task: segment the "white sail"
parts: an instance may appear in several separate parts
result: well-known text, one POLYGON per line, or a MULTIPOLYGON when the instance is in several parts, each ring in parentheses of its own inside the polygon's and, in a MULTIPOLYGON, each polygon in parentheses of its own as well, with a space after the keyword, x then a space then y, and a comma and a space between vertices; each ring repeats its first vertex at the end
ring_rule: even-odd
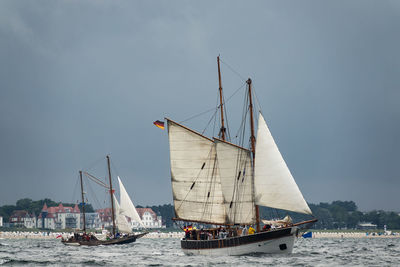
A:
POLYGON ((127 220, 121 209, 119 204, 114 194, 113 194, 115 210, 115 214, 116 226, 117 226, 119 231, 125 233, 132 233, 132 229, 127 220))
POLYGON ((214 223, 226 223, 226 215, 219 174, 217 167, 215 145, 213 141, 196 132, 191 130, 168 119, 168 129, 170 148, 171 176, 175 213, 177 217, 183 220, 187 220, 214 223))
POLYGON ((120 190, 120 207, 121 213, 130 218, 134 221, 139 223, 144 229, 145 227, 135 207, 126 190, 119 176, 118 177, 119 184, 120 190))
POLYGON ((256 220, 253 192, 253 187, 251 159, 250 151, 232 144, 222 141, 216 140, 217 154, 218 164, 220 173, 221 185, 224 198, 226 211, 228 219, 228 223, 239 224, 254 224, 256 220))
POLYGON ((301 193, 280 152, 279 151, 264 119, 260 112, 258 124, 256 150, 254 183, 255 191, 255 198, 256 204, 270 207, 308 214, 312 214, 312 213, 301 193))

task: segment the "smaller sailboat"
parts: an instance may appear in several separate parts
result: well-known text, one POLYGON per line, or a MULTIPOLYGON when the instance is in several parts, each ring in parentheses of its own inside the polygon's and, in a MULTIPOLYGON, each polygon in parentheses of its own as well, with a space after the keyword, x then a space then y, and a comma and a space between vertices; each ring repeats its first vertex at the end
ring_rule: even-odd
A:
POLYGON ((122 182, 119 176, 118 178, 120 193, 120 202, 116 199, 112 185, 110 162, 109 156, 107 154, 107 160, 109 179, 109 185, 107 185, 103 182, 90 174, 86 173, 88 176, 98 184, 109 190, 111 203, 112 225, 112 235, 107 237, 105 240, 98 239, 95 235, 86 232, 85 206, 83 186, 82 171, 80 171, 80 178, 82 202, 83 226, 82 233, 76 233, 71 237, 67 239, 62 239, 62 243, 66 245, 78 246, 82 245, 89 246, 107 245, 126 244, 134 242, 139 238, 147 234, 149 232, 138 233, 140 234, 134 234, 131 227, 128 222, 127 217, 139 223, 145 229, 144 225, 122 182))

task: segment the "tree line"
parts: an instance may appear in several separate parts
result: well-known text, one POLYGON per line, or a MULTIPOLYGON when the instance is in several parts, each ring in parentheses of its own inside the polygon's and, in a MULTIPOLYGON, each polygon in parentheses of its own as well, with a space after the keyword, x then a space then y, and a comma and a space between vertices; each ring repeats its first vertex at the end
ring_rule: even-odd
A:
MULTIPOLYGON (((399 213, 389 211, 377 210, 366 212, 359 211, 355 202, 351 201, 334 201, 330 203, 308 204, 313 214, 318 220, 312 227, 314 229, 355 229, 360 222, 369 222, 377 225, 378 229, 383 229, 384 225, 389 229, 400 229, 400 217, 399 213)), ((38 216, 43 208, 44 202, 49 206, 58 206, 60 202, 56 202, 47 198, 42 200, 34 201, 28 198, 17 200, 16 205, 5 205, 0 208, 0 216, 2 216, 4 222, 8 222, 10 216, 14 210, 25 210, 38 216)), ((265 219, 276 218, 282 218, 287 215, 291 216, 294 222, 308 220, 313 218, 308 215, 273 209, 265 207, 260 207, 260 216, 265 219)), ((168 228, 173 226, 173 219, 175 216, 174 207, 170 204, 147 206, 145 208, 150 208, 158 215, 162 216, 163 223, 168 228)), ((88 212, 94 212, 92 205, 85 203, 85 210, 88 212)), ((61 203, 65 206, 73 206, 76 204, 66 203, 61 203)), ((144 206, 136 206, 141 209, 144 206)))
MULTIPOLYGON (((398 212, 378 210, 363 212, 359 211, 355 201, 334 201, 330 203, 309 204, 309 205, 314 217, 319 220, 310 228, 315 229, 356 229, 359 223, 366 222, 376 224, 378 229, 383 229, 385 224, 388 229, 400 229, 400 216, 398 212)), ((310 219, 310 216, 296 213, 262 207, 259 213, 264 216, 274 214, 276 218, 281 218, 286 215, 290 215, 294 221, 301 221, 310 219)))

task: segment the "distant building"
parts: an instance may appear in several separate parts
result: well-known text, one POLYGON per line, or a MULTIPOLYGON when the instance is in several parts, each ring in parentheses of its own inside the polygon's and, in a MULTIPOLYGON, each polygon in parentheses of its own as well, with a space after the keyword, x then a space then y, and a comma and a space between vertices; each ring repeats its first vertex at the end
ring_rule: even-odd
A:
MULTIPOLYGON (((155 212, 150 208, 136 208, 137 211, 143 223, 146 228, 162 228, 162 218, 161 216, 157 216, 155 212)), ((132 224, 134 228, 138 228, 140 227, 139 223, 133 222, 132 224)))
MULTIPOLYGON (((99 214, 96 212, 92 212, 94 213, 85 213, 85 217, 86 227, 88 229, 97 229, 102 227, 101 220, 99 214)), ((83 217, 82 220, 81 224, 83 225, 83 217)))
POLYGON ((372 230, 377 229, 377 225, 370 222, 360 222, 359 224, 358 222, 357 228, 363 230, 372 230))
MULTIPOLYGON (((161 216, 157 216, 155 212, 150 208, 136 208, 137 211, 143 223, 146 228, 160 228, 164 227, 162 224, 162 218, 161 216)), ((105 228, 106 227, 112 226, 112 221, 111 208, 107 208, 103 209, 96 210, 96 211, 99 215, 101 222, 101 227, 105 228)), ((127 221, 131 224, 132 228, 142 228, 140 224, 137 222, 130 219, 132 218, 127 217, 127 221)))
POLYGON ((109 227, 112 226, 112 217, 111 208, 106 208, 104 209, 100 209, 96 210, 96 212, 99 216, 100 220, 100 227, 103 228, 109 227))
POLYGON ((46 203, 45 203, 40 214, 38 218, 37 225, 38 228, 51 229, 79 229, 81 225, 80 221, 81 221, 80 211, 77 204, 73 207, 62 206, 61 202, 58 206, 54 207, 47 207, 46 203))
POLYGON ((4 217, 0 216, 0 227, 3 227, 3 218, 4 217))
POLYGON ((9 219, 10 227, 23 228, 36 228, 36 216, 33 214, 29 214, 29 212, 25 210, 14 210, 9 219))

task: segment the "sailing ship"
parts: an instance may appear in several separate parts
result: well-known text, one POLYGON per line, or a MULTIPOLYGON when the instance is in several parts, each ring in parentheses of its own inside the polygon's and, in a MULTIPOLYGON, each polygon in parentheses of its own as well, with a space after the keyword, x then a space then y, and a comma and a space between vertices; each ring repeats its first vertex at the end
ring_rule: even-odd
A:
POLYGON ((107 162, 109 178, 109 183, 108 185, 94 176, 86 172, 85 175, 109 191, 111 204, 112 232, 112 236, 107 236, 104 240, 98 238, 94 235, 86 232, 85 201, 83 187, 82 171, 79 171, 80 177, 82 204, 83 226, 82 233, 76 233, 71 237, 67 239, 62 239, 62 243, 66 245, 78 246, 82 245, 89 246, 107 245, 126 244, 134 242, 139 238, 147 234, 149 232, 138 233, 140 234, 134 234, 131 227, 128 222, 127 217, 139 223, 144 229, 145 227, 121 180, 119 176, 118 178, 120 193, 120 203, 116 198, 113 188, 111 175, 110 160, 109 156, 107 154, 107 162))
POLYGON ((220 102, 221 126, 218 137, 210 138, 173 120, 166 118, 167 122, 170 150, 171 179, 176 220, 191 225, 183 230, 187 233, 181 241, 181 247, 184 253, 190 255, 242 255, 256 253, 291 253, 300 225, 308 225, 316 222, 317 218, 292 224, 290 219, 280 222, 276 222, 277 226, 266 223, 262 230, 260 219, 259 205, 277 209, 312 215, 311 211, 298 187, 279 150, 261 113, 258 118, 257 139, 255 135, 255 131, 253 114, 252 83, 251 78, 246 81, 249 119, 251 132, 250 137, 249 148, 226 141, 226 129, 224 125, 224 106, 221 81, 220 60, 218 56, 219 96, 220 102), (207 228, 194 230, 193 223, 207 228))

